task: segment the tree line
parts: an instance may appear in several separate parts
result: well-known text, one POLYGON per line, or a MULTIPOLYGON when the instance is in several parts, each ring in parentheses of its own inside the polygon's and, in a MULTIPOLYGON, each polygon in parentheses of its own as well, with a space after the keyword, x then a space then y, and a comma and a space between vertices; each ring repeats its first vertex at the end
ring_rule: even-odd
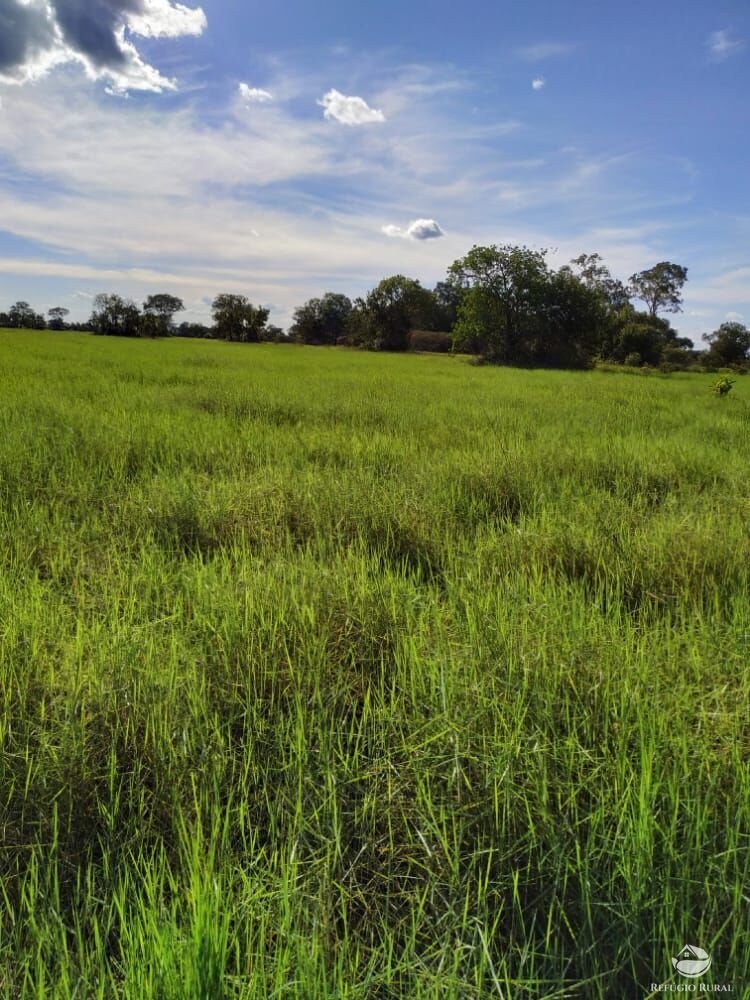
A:
MULTIPOLYGON (((353 300, 335 291, 310 300, 295 309, 288 333, 269 322, 270 311, 237 294, 220 294, 212 302, 213 325, 175 321, 185 308, 182 299, 169 294, 150 295, 141 306, 116 294, 96 295, 89 322, 75 325, 99 334, 132 337, 197 337, 239 342, 270 342, 347 346, 379 351, 454 351, 472 354, 491 363, 526 366, 580 368, 598 361, 635 366, 687 367, 700 363, 709 367, 744 366, 750 361, 750 331, 740 322, 727 322, 703 337, 708 347, 701 353, 672 327, 668 317, 681 311, 688 268, 665 260, 632 275, 626 284, 615 278, 599 254, 583 254, 556 270, 547 263, 547 251, 507 245, 476 246, 449 267, 446 279, 431 289, 404 275, 387 276, 365 295, 353 300)), ((22 301, 0 316, 0 326, 67 330, 68 310, 56 306, 44 318, 22 301)))

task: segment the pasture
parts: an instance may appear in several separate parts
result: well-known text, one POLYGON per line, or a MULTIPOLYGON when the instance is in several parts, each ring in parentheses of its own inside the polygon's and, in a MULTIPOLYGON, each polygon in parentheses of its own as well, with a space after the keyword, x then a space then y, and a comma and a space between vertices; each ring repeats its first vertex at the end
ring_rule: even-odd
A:
POLYGON ((688 942, 710 951, 714 963, 703 983, 734 983, 735 995, 750 995, 750 782, 748 712, 750 688, 750 377, 723 400, 710 393, 710 375, 529 371, 471 366, 463 358, 366 354, 343 350, 4 331, 0 338, 0 997, 204 1000, 291 998, 632 998, 650 996, 649 984, 675 980, 671 959, 688 942))

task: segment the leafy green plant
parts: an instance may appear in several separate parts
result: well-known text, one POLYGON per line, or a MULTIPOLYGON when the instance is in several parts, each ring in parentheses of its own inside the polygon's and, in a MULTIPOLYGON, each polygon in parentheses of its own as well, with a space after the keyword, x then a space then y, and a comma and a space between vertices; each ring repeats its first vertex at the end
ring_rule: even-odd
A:
POLYGON ((717 380, 712 387, 712 391, 718 396, 723 397, 729 394, 736 383, 736 380, 732 379, 727 376, 723 376, 717 380))

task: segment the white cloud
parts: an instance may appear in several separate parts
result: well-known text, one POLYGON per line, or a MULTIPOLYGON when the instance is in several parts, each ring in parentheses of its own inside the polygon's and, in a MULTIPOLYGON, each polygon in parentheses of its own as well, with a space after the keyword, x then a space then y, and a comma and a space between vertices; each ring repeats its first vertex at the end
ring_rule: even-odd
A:
POLYGON ((144 9, 142 13, 129 16, 127 21, 128 29, 133 33, 142 37, 163 38, 173 38, 189 36, 200 36, 207 27, 207 18, 202 8, 191 8, 179 3, 172 3, 167 0, 143 0, 144 9))
POLYGON ((324 110, 324 118, 350 126, 356 126, 365 124, 385 122, 386 118, 382 111, 372 108, 360 96, 345 96, 335 89, 330 89, 318 103, 324 110))
POLYGON ((742 50, 745 46, 744 40, 734 36, 731 30, 727 29, 712 32, 706 43, 712 57, 716 61, 723 61, 742 50))
POLYGON ((410 223, 406 229, 392 224, 386 225, 382 227, 382 232, 386 235, 393 238, 401 238, 419 241, 424 241, 443 237, 445 234, 440 225, 434 219, 417 219, 410 223))
POLYGON ((267 103, 273 101, 273 95, 266 90, 254 87, 250 87, 247 83, 241 82, 238 87, 239 94, 243 101, 248 104, 267 103))
POLYGON ((543 42, 521 48, 517 50, 517 54, 523 59, 530 62, 539 62, 550 58, 559 57, 571 54, 576 49, 574 44, 562 42, 543 42))
POLYGON ((731 311, 726 314, 725 318, 727 321, 740 323, 744 322, 744 314, 740 313, 736 311, 731 311))
MULTIPOLYGON (((65 72, 31 87, 6 91, 0 120, 0 214, 3 229, 31 247, 19 260, 7 254, 0 262, 0 303, 25 297, 37 307, 57 305, 65 293, 117 291, 137 299, 162 290, 209 298, 220 291, 237 291, 275 305, 274 321, 284 321, 301 302, 330 288, 357 296, 388 273, 405 273, 432 284, 474 243, 503 242, 562 248, 556 266, 591 248, 602 253, 616 275, 623 278, 656 260, 675 259, 694 266, 696 249, 664 227, 670 203, 644 186, 639 157, 616 156, 594 145, 573 158, 560 157, 555 136, 549 138, 546 158, 523 157, 523 123, 496 121, 492 105, 474 117, 446 100, 446 67, 359 64, 390 127, 359 130, 353 143, 351 130, 294 110, 312 95, 324 93, 328 79, 278 62, 266 85, 276 99, 259 114, 248 115, 235 93, 206 119, 201 101, 111 101, 65 72), (447 231, 443 237, 423 239, 438 223, 413 217, 435 211, 447 231), (380 232, 384 221, 402 222, 388 229, 390 240, 380 232), (283 186, 283 198, 266 186, 283 186)), ((715 287, 697 289, 685 308, 706 308, 706 320, 680 319, 681 332, 717 327, 728 309, 750 315, 750 273, 743 270, 715 287)), ((693 189, 674 171, 675 199, 693 189)), ((744 249, 727 248, 726 262, 745 261, 744 249)), ((84 319, 88 303, 71 299, 70 303, 84 319)))
POLYGON ((534 91, 539 91, 543 89, 546 85, 546 81, 544 77, 538 77, 534 79, 533 78, 531 86, 534 91))

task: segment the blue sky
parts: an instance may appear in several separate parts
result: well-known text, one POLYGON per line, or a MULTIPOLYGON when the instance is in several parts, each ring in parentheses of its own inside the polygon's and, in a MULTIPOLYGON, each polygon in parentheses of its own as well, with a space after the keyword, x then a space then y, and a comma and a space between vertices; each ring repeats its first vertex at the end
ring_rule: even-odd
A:
POLYGON ((521 243, 548 250, 555 266, 584 251, 601 253, 619 278, 668 258, 689 268, 684 312, 674 323, 694 340, 729 317, 750 323, 750 8, 746 2, 562 3, 543 0, 458 5, 441 1, 357 5, 291 2, 266 7, 238 0, 182 5, 163 0, 0 0, 0 309, 23 297, 40 309, 62 304, 84 319, 96 292, 114 290, 141 300, 155 291, 171 291, 186 300, 188 319, 207 319, 212 296, 234 290, 272 308, 274 321, 286 326, 294 306, 328 289, 359 295, 388 273, 407 273, 431 285, 474 243, 521 243))

